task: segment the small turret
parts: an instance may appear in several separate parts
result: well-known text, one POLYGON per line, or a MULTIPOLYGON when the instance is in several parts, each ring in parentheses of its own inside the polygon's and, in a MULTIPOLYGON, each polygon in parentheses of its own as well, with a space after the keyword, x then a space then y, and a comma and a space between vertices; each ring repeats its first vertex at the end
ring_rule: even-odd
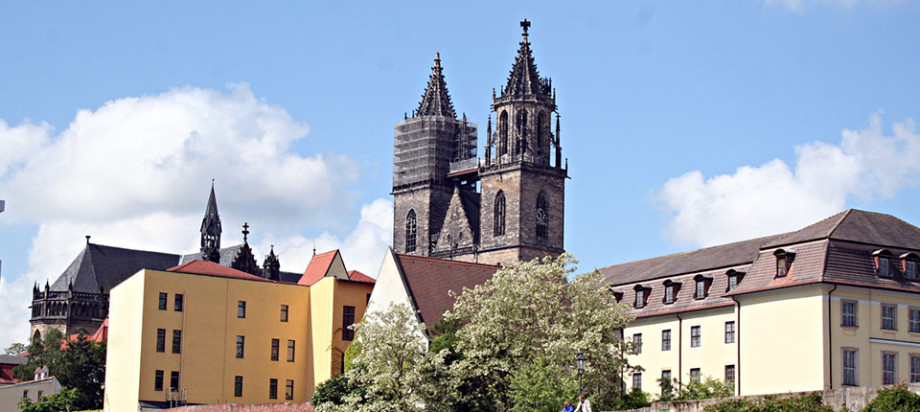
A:
POLYGON ((248 243, 249 226, 248 223, 244 223, 242 233, 244 236, 244 242, 237 254, 231 263, 231 268, 245 272, 254 275, 259 275, 259 268, 251 248, 248 243))
POLYGON ((263 277, 275 281, 280 281, 280 262, 279 258, 275 255, 273 249, 273 245, 271 245, 270 253, 266 256, 263 262, 263 277))
POLYGON ((207 205, 200 229, 201 237, 201 259, 217 263, 220 263, 220 244, 222 229, 216 201, 213 178, 212 185, 207 205))

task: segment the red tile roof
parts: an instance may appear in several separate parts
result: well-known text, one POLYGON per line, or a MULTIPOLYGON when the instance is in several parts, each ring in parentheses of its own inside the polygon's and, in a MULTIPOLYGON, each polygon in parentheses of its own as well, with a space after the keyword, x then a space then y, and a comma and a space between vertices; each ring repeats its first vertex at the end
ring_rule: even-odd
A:
POLYGON ((167 269, 170 272, 179 272, 183 273, 205 275, 222 277, 249 280, 253 280, 270 282, 270 280, 221 265, 217 263, 206 261, 197 260, 167 269))
POLYGON ((356 270, 348 271, 348 276, 351 281, 361 282, 366 283, 372 283, 372 284, 376 283, 376 279, 370 277, 356 270))
POLYGON ((325 276, 339 251, 338 249, 315 255, 311 260, 303 275, 297 283, 301 285, 311 286, 320 280, 325 276))
POLYGON ((449 292, 453 291, 459 294, 466 288, 472 288, 487 281, 502 267, 495 265, 489 265, 449 260, 397 254, 396 259, 408 287, 410 296, 419 312, 420 320, 430 327, 439 320, 443 312, 453 306, 455 299, 449 292))

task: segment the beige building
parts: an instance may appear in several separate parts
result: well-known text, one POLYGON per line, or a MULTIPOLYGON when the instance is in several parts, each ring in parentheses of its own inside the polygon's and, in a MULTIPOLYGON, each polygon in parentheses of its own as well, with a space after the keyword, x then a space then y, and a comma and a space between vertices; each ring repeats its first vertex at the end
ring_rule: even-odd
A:
POLYGON ((298 283, 273 281, 207 261, 194 261, 165 271, 144 269, 111 290, 104 407, 109 412, 163 407, 175 404, 306 402, 312 397, 316 385, 342 372, 344 351, 353 339, 353 332, 346 327, 362 319, 374 280, 355 272, 347 272, 338 251, 315 256, 298 283))
POLYGON ((626 382, 654 394, 660 393, 659 378, 675 378, 681 383, 706 376, 734 382, 736 394, 748 395, 883 385, 904 382, 920 382, 920 279, 917 268, 920 257, 920 229, 893 216, 850 209, 798 231, 602 268, 618 300, 631 303, 636 320, 623 332, 626 338, 643 343, 640 351, 629 358, 645 370, 625 377, 626 382))
MULTIPOLYGON (((54 376, 40 375, 35 380, 8 385, 0 386, 0 411, 19 411, 18 405, 23 397, 27 397, 34 403, 44 396, 58 393, 61 389, 61 385, 54 376)), ((47 373, 47 367, 44 372, 47 373)))

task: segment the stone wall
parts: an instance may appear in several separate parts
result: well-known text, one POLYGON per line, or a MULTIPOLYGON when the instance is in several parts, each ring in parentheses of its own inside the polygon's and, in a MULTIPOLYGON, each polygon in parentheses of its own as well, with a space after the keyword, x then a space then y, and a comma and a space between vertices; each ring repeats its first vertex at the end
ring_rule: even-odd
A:
POLYGON ((158 411, 179 412, 314 412, 313 406, 309 403, 271 403, 267 404, 222 404, 202 405, 186 406, 160 410, 158 411))
MULTIPOLYGON (((850 411, 859 411, 875 398, 881 389, 891 388, 891 386, 884 387, 859 387, 831 390, 821 392, 825 404, 836 410, 841 410, 844 406, 850 411)), ((670 402, 657 402, 646 408, 634 409, 628 412, 701 412, 708 406, 722 403, 726 399, 703 399, 705 400, 670 402)), ((750 400, 761 398, 800 396, 811 392, 800 392, 774 395, 758 396, 745 396, 739 398, 750 400)), ((908 389, 915 393, 920 394, 920 383, 913 383, 908 385, 908 389)))

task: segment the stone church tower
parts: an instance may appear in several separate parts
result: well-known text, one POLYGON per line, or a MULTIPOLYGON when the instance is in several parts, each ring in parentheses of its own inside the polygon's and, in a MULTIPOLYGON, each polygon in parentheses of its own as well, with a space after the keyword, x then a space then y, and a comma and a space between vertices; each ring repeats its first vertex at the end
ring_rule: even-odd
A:
POLYGON ((550 79, 539 77, 528 39, 529 21, 523 20, 523 37, 510 76, 497 97, 493 89, 492 109, 496 117, 496 129, 493 133, 490 114, 484 159, 477 158, 476 126, 455 115, 437 54, 429 82, 418 109, 396 126, 394 148, 394 251, 401 253, 487 263, 514 262, 563 253, 564 185, 568 169, 562 165, 559 118, 550 79), (551 129, 554 112, 556 116, 555 132, 551 129))

